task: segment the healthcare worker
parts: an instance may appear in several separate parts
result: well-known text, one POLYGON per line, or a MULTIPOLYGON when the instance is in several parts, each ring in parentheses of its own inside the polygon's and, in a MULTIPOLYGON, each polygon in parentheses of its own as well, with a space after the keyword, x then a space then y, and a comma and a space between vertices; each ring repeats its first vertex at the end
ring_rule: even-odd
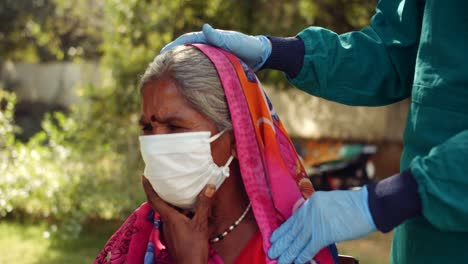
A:
POLYGON ((411 103, 404 135, 404 149, 401 159, 401 173, 356 191, 343 191, 317 192, 279 228, 271 236, 272 245, 268 253, 271 258, 278 258, 279 263, 303 263, 310 259, 323 247, 331 243, 363 237, 376 230, 387 232, 394 229, 391 262, 408 264, 447 263, 468 263, 468 1, 462 0, 380 0, 369 26, 357 31, 339 35, 329 30, 318 27, 308 27, 293 38, 249 36, 237 32, 217 30, 208 25, 203 25, 203 31, 183 35, 164 48, 191 42, 206 43, 220 47, 234 53, 256 70, 269 68, 284 71, 292 84, 306 92, 332 101, 355 106, 378 106, 390 104, 411 97, 411 103))

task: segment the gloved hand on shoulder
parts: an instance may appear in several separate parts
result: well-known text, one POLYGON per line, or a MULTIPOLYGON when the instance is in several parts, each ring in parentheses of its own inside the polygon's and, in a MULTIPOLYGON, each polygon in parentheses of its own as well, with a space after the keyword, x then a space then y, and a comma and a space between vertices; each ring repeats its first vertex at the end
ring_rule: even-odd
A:
POLYGON ((342 241, 355 239, 366 236, 377 230, 369 210, 368 199, 368 191, 366 185, 362 189, 355 191, 317 191, 283 224, 274 232, 270 238, 272 245, 268 253, 269 257, 274 259, 279 258, 277 263, 305 263, 310 260, 323 248, 333 243, 342 241))

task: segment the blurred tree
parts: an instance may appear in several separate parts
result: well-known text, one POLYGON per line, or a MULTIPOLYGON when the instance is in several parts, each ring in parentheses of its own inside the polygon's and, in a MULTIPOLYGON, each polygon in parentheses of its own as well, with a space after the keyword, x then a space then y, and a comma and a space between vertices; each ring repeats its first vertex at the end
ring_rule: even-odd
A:
MULTIPOLYGON (((119 113, 136 111, 138 95, 135 91, 139 76, 163 46, 176 37, 186 32, 199 31, 203 23, 208 23, 218 28, 241 31, 247 34, 260 34, 278 36, 293 36, 303 29, 310 25, 325 26, 338 32, 343 32, 360 28, 368 24, 369 19, 373 11, 376 0, 321 0, 317 1, 305 0, 169 0, 140 1, 129 0, 106 0, 106 24, 103 50, 106 64, 112 69, 114 79, 118 86, 113 96, 119 106, 119 113)), ((286 82, 281 74, 272 71, 259 74, 268 82, 274 83, 278 86, 285 86, 286 82)))
MULTIPOLYGON (((102 53, 100 46, 103 40, 102 29, 107 25, 118 36, 130 36, 131 44, 136 46, 153 41, 150 46, 159 47, 174 37, 189 31, 199 30, 201 25, 206 22, 216 27, 241 31, 250 34, 264 34, 282 36, 294 35, 308 25, 324 26, 340 33, 365 26, 373 10, 376 0, 268 0, 229 0, 225 1, 215 0, 175 0, 133 1, 129 0, 117 1, 109 0, 101 1, 83 0, 2 0, 0 4, 0 56, 4 58, 23 59, 33 59, 41 61, 60 60, 69 60, 76 56, 88 58, 99 58, 102 53), (101 16, 105 9, 108 16, 101 16), (159 36, 158 41, 154 40, 155 35, 159 36)), ((112 37, 106 40, 116 40, 112 37)))
POLYGON ((78 0, 2 0, 0 4, 0 57, 14 60, 31 61, 53 61, 62 60, 69 61, 76 57, 83 57, 87 59, 98 59, 102 54, 98 48, 102 40, 101 30, 103 22, 100 15, 103 7, 102 2, 89 0, 82 1, 78 0))

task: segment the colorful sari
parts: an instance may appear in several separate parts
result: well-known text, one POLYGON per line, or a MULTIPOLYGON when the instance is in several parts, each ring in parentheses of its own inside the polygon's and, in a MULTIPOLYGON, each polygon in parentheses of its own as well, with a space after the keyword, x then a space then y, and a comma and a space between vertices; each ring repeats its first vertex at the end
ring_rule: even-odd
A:
MULTIPOLYGON (((219 75, 227 100, 231 116, 237 149, 239 166, 246 191, 251 203, 253 212, 259 228, 260 234, 253 237, 260 242, 263 249, 262 255, 265 263, 276 263, 276 260, 269 259, 266 253, 271 245, 269 239, 274 230, 282 224, 314 191, 313 187, 308 177, 288 135, 256 76, 253 71, 249 68, 235 56, 223 50, 202 44, 192 44, 207 56, 213 63, 219 75)), ((94 263, 171 263, 169 254, 159 239, 160 220, 153 212, 149 205, 145 203, 132 214, 122 226, 110 239, 97 257, 94 263)), ((320 251, 314 259, 315 263, 324 264, 339 263, 335 245, 330 245, 320 251)), ((209 263, 224 263, 212 248, 209 263)), ((246 245, 256 246, 250 242, 246 245)))

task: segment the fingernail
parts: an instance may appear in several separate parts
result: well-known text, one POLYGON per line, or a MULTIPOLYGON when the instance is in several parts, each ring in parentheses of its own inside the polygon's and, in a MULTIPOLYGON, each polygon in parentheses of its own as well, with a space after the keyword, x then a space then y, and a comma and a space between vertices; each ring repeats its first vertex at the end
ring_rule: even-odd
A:
POLYGON ((205 196, 209 198, 212 198, 216 190, 216 187, 214 185, 210 184, 208 185, 207 186, 205 190, 205 196))

